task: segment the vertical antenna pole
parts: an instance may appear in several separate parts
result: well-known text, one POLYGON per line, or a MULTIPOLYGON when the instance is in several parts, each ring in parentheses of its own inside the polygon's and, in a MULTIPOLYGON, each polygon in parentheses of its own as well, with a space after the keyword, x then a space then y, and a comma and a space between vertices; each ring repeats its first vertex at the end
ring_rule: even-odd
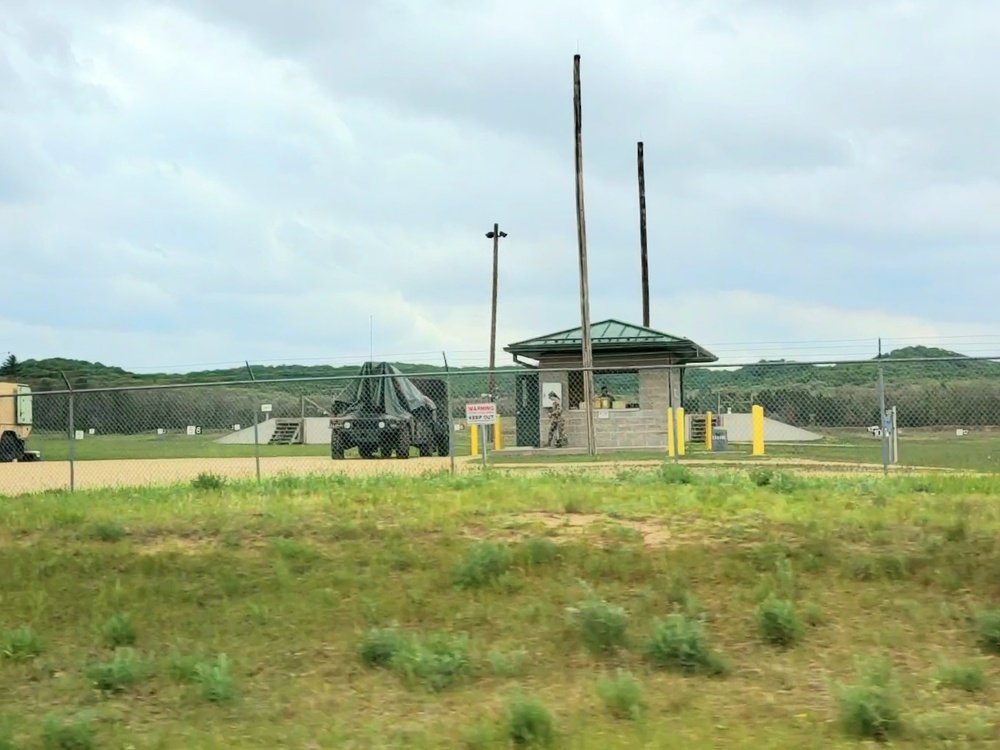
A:
POLYGON ((639 141, 637 147, 638 182, 639 196, 640 231, 641 271, 642 311, 643 326, 647 328, 650 326, 649 291, 648 260, 647 231, 644 166, 644 142, 639 141))

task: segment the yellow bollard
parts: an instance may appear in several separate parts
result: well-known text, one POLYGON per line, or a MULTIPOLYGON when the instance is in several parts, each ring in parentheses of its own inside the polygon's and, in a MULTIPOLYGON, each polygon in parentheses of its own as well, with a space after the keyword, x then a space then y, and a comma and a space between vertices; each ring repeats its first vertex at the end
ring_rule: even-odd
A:
POLYGON ((686 453, 686 426, 685 411, 683 407, 677 407, 677 413, 678 449, 679 455, 684 456, 686 453))
POLYGON ((497 413, 494 428, 494 450, 497 451, 502 450, 503 446, 502 427, 501 417, 499 413, 497 413))
POLYGON ((764 442, 764 411, 762 406, 755 404, 752 408, 752 434, 753 438, 752 451, 752 455, 757 456, 764 455, 765 451, 764 442))
POLYGON ((712 431, 713 419, 713 415, 711 411, 707 411, 705 418, 705 444, 706 448, 710 453, 713 449, 713 435, 712 431))
POLYGON ((667 440, 668 456, 672 457, 675 455, 674 446, 674 409, 671 407, 667 407, 667 440))
POLYGON ((466 425, 470 431, 471 449, 471 456, 477 456, 480 454, 479 447, 479 426, 475 424, 466 425))

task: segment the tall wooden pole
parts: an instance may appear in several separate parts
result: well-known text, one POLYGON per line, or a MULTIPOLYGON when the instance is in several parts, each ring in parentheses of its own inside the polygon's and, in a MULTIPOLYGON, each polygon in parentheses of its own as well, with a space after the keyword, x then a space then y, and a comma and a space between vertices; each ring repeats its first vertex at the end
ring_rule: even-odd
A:
POLYGON ((640 226, 641 268, 642 314, 643 326, 647 328, 650 326, 649 293, 648 261, 646 219, 645 181, 644 176, 644 157, 643 142, 639 140, 637 148, 640 226))
POLYGON ((584 403, 587 437, 588 455, 596 455, 596 441, 593 410, 593 364, 590 329, 588 272, 587 261, 586 230, 584 200, 582 146, 582 110, 580 72, 580 54, 575 54, 574 60, 575 169, 576 175, 576 200, 579 258, 582 346, 582 360, 584 395, 584 403))
POLYGON ((489 360, 489 391, 491 400, 496 401, 495 367, 497 304, 498 268, 499 225, 495 223, 493 228, 492 237, 493 244, 492 289, 491 330, 489 360))
MULTIPOLYGON (((491 402, 497 402, 495 373, 496 332, 497 312, 498 278, 498 251, 500 238, 507 237, 506 233, 499 230, 499 225, 494 222, 493 231, 486 233, 486 237, 492 239, 493 243, 492 292, 491 327, 489 362, 489 394, 491 402)), ((494 426, 489 424, 486 429, 488 439, 494 442, 495 438, 494 426)))

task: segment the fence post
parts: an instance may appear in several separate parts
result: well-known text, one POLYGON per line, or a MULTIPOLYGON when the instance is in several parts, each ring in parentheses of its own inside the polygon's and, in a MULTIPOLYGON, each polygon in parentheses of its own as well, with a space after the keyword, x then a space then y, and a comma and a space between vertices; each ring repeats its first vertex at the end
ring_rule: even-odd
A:
POLYGON ((898 435, 897 412, 897 408, 894 404, 891 408, 892 440, 892 462, 894 465, 899 463, 898 448, 898 435))
MULTIPOLYGON (((261 480, 259 441, 259 414, 260 412, 255 393, 251 398, 253 413, 254 435, 254 452, 255 458, 256 480, 259 484, 261 480)), ((247 360, 246 365, 251 381, 255 383, 256 379, 251 367, 247 360)))
POLYGON ((880 365, 878 370, 879 382, 879 423, 881 435, 881 441, 883 470, 884 474, 888 475, 888 467, 890 460, 889 430, 891 429, 886 408, 884 373, 883 367, 880 365))
POLYGON ((668 456, 673 457, 675 462, 679 461, 678 434, 678 429, 676 419, 676 408, 671 406, 667 410, 667 418, 668 456))
POLYGON ((74 405, 74 391, 70 382, 64 372, 59 372, 66 386, 68 393, 68 431, 67 435, 68 441, 69 473, 69 488, 71 492, 75 492, 75 428, 74 405))
POLYGON ((450 369, 445 352, 441 352, 444 362, 446 377, 446 399, 448 415, 447 423, 448 421, 449 437, 448 441, 449 449, 449 456, 450 474, 455 475, 455 462, 454 439, 455 431, 452 396, 452 386, 450 369))
POLYGON ((677 446, 679 455, 685 455, 687 438, 686 429, 686 419, 684 407, 678 407, 676 410, 676 420, 677 424, 676 428, 677 442, 677 446))
POLYGON ((764 411, 763 406, 756 404, 751 407, 752 437, 752 456, 761 456, 765 454, 764 425, 764 411))

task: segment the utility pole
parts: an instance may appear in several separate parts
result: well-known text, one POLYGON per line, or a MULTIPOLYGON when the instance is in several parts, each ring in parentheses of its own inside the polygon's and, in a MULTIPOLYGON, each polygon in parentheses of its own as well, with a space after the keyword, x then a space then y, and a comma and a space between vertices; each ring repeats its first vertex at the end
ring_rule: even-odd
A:
POLYGON ((582 143, 582 104, 580 74, 580 54, 575 54, 574 59, 574 99, 575 143, 576 201, 579 257, 582 348, 582 361, 585 417, 587 434, 588 455, 596 455, 596 441, 593 410, 593 365, 590 328, 588 275, 584 197, 582 143))
MULTIPOLYGON (((496 403, 495 361, 496 341, 497 304, 498 292, 498 251, 500 238, 508 236, 505 232, 500 231, 498 223, 494 223, 493 231, 486 233, 486 237, 493 240, 492 289, 491 326, 489 361, 489 390, 491 402, 496 403)), ((490 430, 492 439, 492 424, 490 430)))
POLYGON ((650 325, 649 294, 648 262, 647 243, 646 216, 645 183, 644 172, 644 143, 639 140, 637 148, 638 178, 640 225, 641 271, 642 306, 643 324, 647 329, 650 325))

